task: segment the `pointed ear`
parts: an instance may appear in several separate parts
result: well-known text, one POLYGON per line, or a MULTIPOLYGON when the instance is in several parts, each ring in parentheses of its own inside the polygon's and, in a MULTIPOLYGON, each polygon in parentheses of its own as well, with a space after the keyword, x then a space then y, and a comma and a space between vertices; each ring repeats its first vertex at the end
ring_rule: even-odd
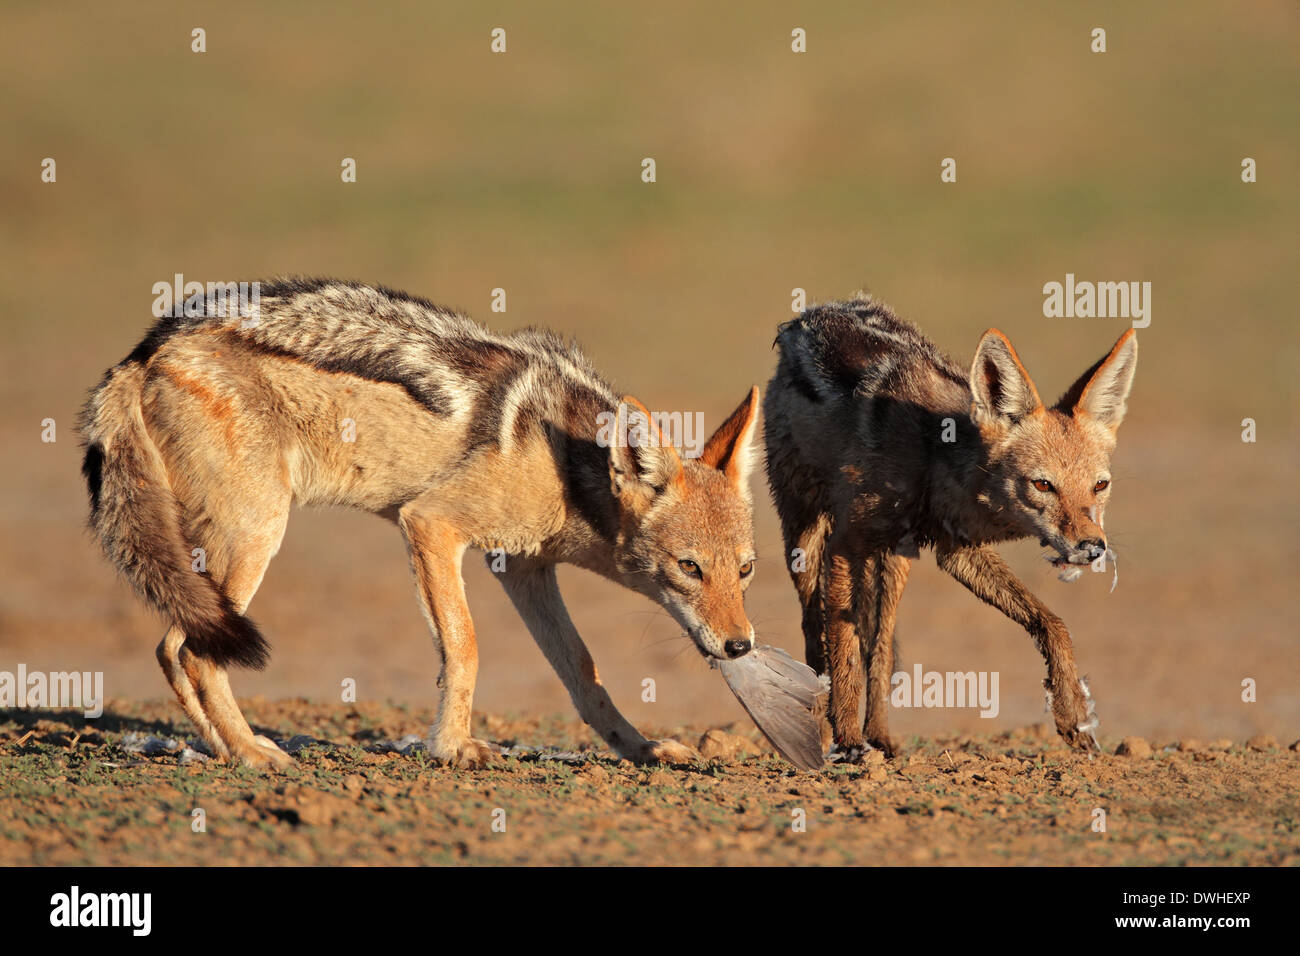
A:
POLYGON ((1055 406, 1057 410, 1070 415, 1084 414, 1115 432, 1122 421, 1126 411, 1126 401, 1131 388, 1136 368, 1137 350, 1136 330, 1129 328, 1120 337, 1109 353, 1087 370, 1062 397, 1055 406))
POLYGON ((701 462, 722 471, 737 489, 748 498, 748 481, 751 469, 751 450, 759 406, 759 389, 752 385, 749 395, 708 440, 700 456, 701 462))
POLYGON ((1008 338, 997 329, 990 329, 981 337, 971 369, 969 382, 973 397, 972 417, 977 425, 994 424, 1009 425, 1041 408, 1042 404, 1036 389, 1008 338))
POLYGON ((665 439, 646 407, 634 397, 627 395, 620 400, 616 413, 614 430, 609 442, 611 481, 615 495, 621 496, 630 491, 637 490, 656 494, 682 478, 683 466, 676 450, 665 439))

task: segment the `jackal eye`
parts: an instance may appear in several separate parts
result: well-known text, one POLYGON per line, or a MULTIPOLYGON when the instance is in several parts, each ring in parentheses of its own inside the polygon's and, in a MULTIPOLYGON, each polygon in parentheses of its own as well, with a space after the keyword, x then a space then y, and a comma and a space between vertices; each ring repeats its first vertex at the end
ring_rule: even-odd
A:
POLYGON ((687 559, 681 559, 678 563, 681 570, 688 576, 697 579, 702 579, 702 572, 699 566, 695 561, 687 559))
POLYGON ((1094 487, 1094 493, 1099 493, 1107 488, 1110 483, 1108 479, 1103 479, 1097 481, 1094 487))
POLYGON ((739 574, 741 578, 747 577, 752 573, 754 561, 750 560, 740 565, 739 570, 739 574))
POLYGON ((1031 480, 1034 488, 1041 492, 1050 493, 1055 490, 1052 483, 1045 479, 1040 478, 1031 480))

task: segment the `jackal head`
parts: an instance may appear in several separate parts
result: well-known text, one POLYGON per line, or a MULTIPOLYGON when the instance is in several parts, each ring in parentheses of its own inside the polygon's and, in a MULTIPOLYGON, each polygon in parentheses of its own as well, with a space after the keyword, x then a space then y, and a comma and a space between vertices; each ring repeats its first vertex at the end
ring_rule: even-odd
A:
POLYGON ((1108 551, 1103 517, 1111 486, 1110 460, 1136 368, 1137 342, 1133 328, 1123 334, 1110 351, 1082 375, 1052 408, 1043 406, 1035 386, 1006 336, 995 328, 983 334, 971 368, 972 418, 985 443, 987 477, 982 504, 1010 521, 1022 536, 1035 536, 1060 555, 1051 562, 1058 566, 1089 564, 1108 551))
POLYGON ((759 410, 757 387, 708 440, 698 458, 682 458, 662 434, 644 405, 628 395, 619 402, 617 436, 627 436, 610 444, 610 478, 620 514, 620 532, 614 561, 625 585, 653 599, 675 619, 705 656, 720 659, 741 657, 754 647, 754 633, 743 606, 743 594, 753 579, 755 560, 752 526, 752 503, 748 487, 750 446, 759 410))

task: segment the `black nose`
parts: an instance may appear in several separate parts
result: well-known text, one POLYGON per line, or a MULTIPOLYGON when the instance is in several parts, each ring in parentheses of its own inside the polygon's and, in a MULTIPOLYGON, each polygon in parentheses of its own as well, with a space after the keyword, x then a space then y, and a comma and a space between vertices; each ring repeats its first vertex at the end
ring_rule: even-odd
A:
POLYGON ((724 649, 728 657, 732 659, 742 657, 751 650, 751 645, 748 640, 740 639, 733 639, 725 642, 724 649))
POLYGON ((1095 538, 1080 541, 1078 546, 1080 550, 1086 551, 1090 560, 1095 560, 1101 557, 1107 551, 1105 541, 1100 539, 1095 538))

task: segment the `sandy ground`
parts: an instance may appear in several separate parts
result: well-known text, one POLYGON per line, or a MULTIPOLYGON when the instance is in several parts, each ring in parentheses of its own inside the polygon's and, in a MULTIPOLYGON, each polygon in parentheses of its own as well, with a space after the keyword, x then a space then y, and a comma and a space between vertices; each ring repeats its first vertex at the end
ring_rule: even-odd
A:
POLYGON ((912 740, 904 756, 800 775, 774 755, 746 727, 718 728, 663 728, 711 757, 691 769, 637 768, 600 750, 588 730, 570 720, 482 718, 475 732, 507 746, 543 749, 481 771, 454 772, 429 765, 421 753, 379 752, 381 744, 420 731, 425 715, 378 705, 342 710, 295 701, 253 700, 247 708, 257 730, 295 735, 296 766, 280 776, 178 759, 175 753, 148 757, 122 749, 130 734, 170 737, 183 732, 165 708, 114 702, 103 720, 90 726, 63 713, 0 715, 0 864, 190 865, 329 864, 753 864, 1300 865, 1300 755, 1273 740, 1156 742, 1155 752, 1089 759, 1061 748, 1042 725, 1002 734, 912 740))

